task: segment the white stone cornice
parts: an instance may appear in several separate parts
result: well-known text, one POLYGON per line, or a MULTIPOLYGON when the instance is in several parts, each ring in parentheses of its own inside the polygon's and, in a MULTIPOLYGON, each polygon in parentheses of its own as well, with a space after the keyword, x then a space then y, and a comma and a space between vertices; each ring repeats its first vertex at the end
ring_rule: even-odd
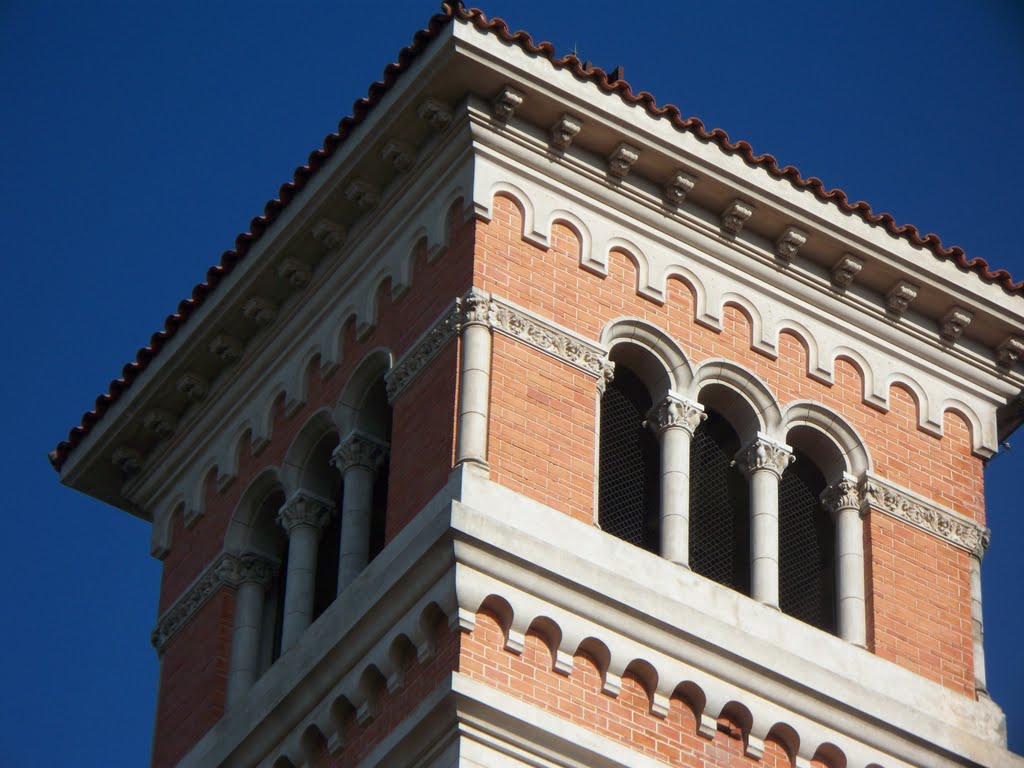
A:
POLYGON ((667 396, 654 405, 648 413, 646 419, 647 426, 658 433, 670 428, 680 428, 692 435, 697 428, 707 417, 703 406, 698 403, 687 400, 674 393, 669 392, 667 396))
POLYGON ((459 334, 461 305, 460 300, 455 300, 409 348, 398 360, 384 378, 389 402, 393 402, 441 351, 459 334))
POLYGON ((908 523, 980 558, 989 545, 990 533, 987 528, 952 510, 941 506, 910 491, 901 488, 880 477, 868 474, 861 484, 860 491, 864 508, 878 511, 908 523))
POLYGON ((151 634, 151 642, 158 653, 162 654, 167 645, 180 629, 185 626, 212 596, 225 586, 235 588, 244 582, 256 582, 266 586, 273 580, 279 566, 277 561, 257 553, 245 553, 240 556, 225 552, 210 564, 174 602, 161 616, 151 634))
POLYGON ((379 467, 388 453, 388 445, 364 433, 357 431, 353 431, 346 436, 332 452, 331 463, 343 473, 349 468, 357 466, 375 470, 379 467))
POLYGON ((335 504, 329 500, 304 490, 300 490, 291 496, 282 506, 277 515, 277 521, 290 535, 294 529, 300 526, 309 526, 320 532, 327 526, 336 510, 335 504))
POLYGON ((496 297, 492 296, 490 302, 490 324, 493 330, 520 341, 596 377, 600 377, 604 373, 608 354, 601 346, 535 314, 496 297))

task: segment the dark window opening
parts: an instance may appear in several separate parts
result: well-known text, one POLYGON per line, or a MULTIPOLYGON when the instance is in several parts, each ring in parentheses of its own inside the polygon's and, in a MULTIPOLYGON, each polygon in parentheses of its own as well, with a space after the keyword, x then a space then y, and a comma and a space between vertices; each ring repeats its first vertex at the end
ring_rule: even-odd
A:
POLYGON ((653 402, 644 383, 630 370, 620 363, 601 400, 598 510, 601 529, 625 541, 655 553, 660 552, 659 454, 657 438, 643 421, 653 402))
POLYGON ((690 507, 689 530, 691 570, 703 576, 747 595, 750 590, 750 536, 748 490, 746 478, 732 464, 740 445, 739 438, 727 420, 708 408, 707 418, 695 432, 691 445, 690 468, 690 507))
POLYGON ((836 633, 835 610, 834 526, 830 516, 819 498, 826 486, 824 476, 806 453, 794 449, 795 461, 784 472, 779 491, 779 578, 780 608, 785 613, 828 632, 836 633))
MULTIPOLYGON (((322 532, 318 549, 314 597, 313 618, 314 622, 333 602, 337 595, 337 583, 340 557, 341 517, 340 513, 333 516, 331 521, 322 532)), ((341 493, 337 493, 335 497, 341 499, 341 493)))
POLYGON ((375 477, 369 535, 368 562, 372 562, 380 553, 385 546, 386 534, 387 505, 389 478, 389 459, 385 458, 375 477))

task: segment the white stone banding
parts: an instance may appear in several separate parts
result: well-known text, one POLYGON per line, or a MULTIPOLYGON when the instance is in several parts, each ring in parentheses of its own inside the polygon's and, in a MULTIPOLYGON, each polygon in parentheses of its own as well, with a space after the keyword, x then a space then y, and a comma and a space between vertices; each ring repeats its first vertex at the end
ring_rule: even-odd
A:
POLYGON ((721 213, 721 223, 722 229, 729 234, 734 235, 738 234, 752 215, 754 210, 754 206, 746 201, 740 199, 736 199, 721 213))
POLYGON ((640 149, 623 142, 617 145, 616 147, 608 157, 608 171, 615 178, 622 179, 627 176, 639 158, 640 149))

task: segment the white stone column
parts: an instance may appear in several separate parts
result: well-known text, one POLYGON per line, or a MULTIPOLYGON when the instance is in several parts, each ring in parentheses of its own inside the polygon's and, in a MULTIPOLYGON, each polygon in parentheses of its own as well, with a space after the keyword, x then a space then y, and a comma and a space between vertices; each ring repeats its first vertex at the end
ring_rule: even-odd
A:
POLYGON ((231 653, 229 665, 227 696, 227 706, 229 711, 249 689, 258 677, 264 604, 266 591, 273 582, 278 566, 275 561, 258 554, 248 553, 238 558, 236 579, 237 583, 231 653))
POLYGON ((866 648, 866 597, 862 510, 861 496, 857 482, 854 478, 846 477, 826 489, 821 499, 833 517, 835 531, 835 564, 837 628, 839 637, 859 647, 866 648))
POLYGON ((311 623, 314 604, 318 546, 321 535, 334 513, 334 505, 329 501, 306 491, 300 490, 285 502, 278 514, 277 521, 287 531, 289 539, 282 638, 282 654, 292 646, 311 623))
POLYGON ((779 487, 784 469, 795 459, 789 447, 772 441, 760 433, 752 444, 741 451, 737 459, 738 466, 747 476, 750 490, 751 538, 751 597, 774 608, 779 608, 779 487))
POLYGON ((690 448, 694 430, 706 417, 702 405, 685 400, 670 391, 665 398, 654 406, 647 417, 647 424, 658 434, 660 446, 660 465, 661 515, 660 520, 661 556, 671 561, 689 569, 689 508, 690 504, 689 481, 690 448))
POLYGON ((387 454, 388 445, 359 431, 354 431, 343 439, 332 455, 332 461, 343 475, 343 492, 337 591, 339 595, 349 586, 368 564, 374 484, 376 473, 387 454))
POLYGON ((490 392, 491 350, 492 345, 489 315, 490 300, 488 295, 473 288, 461 299, 461 332, 462 336, 456 452, 456 464, 470 462, 486 465, 489 397, 490 392))
POLYGON ((990 534, 987 529, 980 536, 977 545, 970 554, 969 562, 970 570, 971 605, 973 648, 973 661, 976 693, 980 696, 988 696, 987 687, 984 648, 984 632, 982 604, 981 561, 984 553, 990 542, 990 534))

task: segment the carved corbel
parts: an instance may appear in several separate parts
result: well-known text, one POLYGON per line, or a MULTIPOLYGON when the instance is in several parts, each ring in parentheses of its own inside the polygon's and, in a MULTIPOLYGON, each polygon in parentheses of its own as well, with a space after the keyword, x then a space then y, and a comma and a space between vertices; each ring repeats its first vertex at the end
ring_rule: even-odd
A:
POLYGON ((176 385, 177 391, 184 395, 191 402, 198 402, 205 398, 208 391, 208 381, 203 377, 191 372, 187 372, 180 377, 176 385))
POLYGON ((241 357, 244 347, 243 343, 235 337, 228 334, 219 334, 210 342, 209 349, 214 355, 224 362, 229 363, 235 362, 241 357))
POLYGON ((495 98, 492 103, 493 114, 498 119, 504 121, 508 121, 523 102, 525 97, 523 93, 510 86, 506 85, 495 98))
POLYGON ((445 130, 450 124, 452 120, 452 113, 445 105, 433 98, 428 98, 420 104, 417 110, 417 116, 429 125, 431 129, 437 132, 445 130))
POLYGON ((288 282, 293 288, 300 289, 304 288, 309 282, 311 278, 311 269, 307 264, 294 258, 285 258, 279 266, 277 272, 280 277, 288 282))
POLYGON ((553 146, 561 150, 565 150, 570 146, 582 127, 582 119, 566 113, 559 120, 551 129, 551 142, 553 146))
POLYGON ((901 280, 890 290, 886 296, 886 310, 889 315, 895 319, 901 318, 905 313, 908 308, 910 303, 917 297, 919 290, 918 286, 906 280, 901 280))
POLYGON ((947 342, 954 343, 960 339, 965 329, 970 323, 973 318, 973 313, 959 306, 955 306, 946 313, 941 322, 940 335, 947 342))
POLYGON ((146 430, 154 434, 161 439, 168 437, 173 432, 177 425, 177 418, 171 413, 166 410, 158 408, 154 408, 147 412, 143 417, 143 425, 146 430))
POLYGON ((314 239, 321 243, 328 250, 332 250, 343 244, 347 236, 347 232, 343 226, 327 218, 320 218, 313 227, 312 232, 314 239))
POLYGON ((831 269, 831 281, 834 288, 839 291, 845 291, 862 269, 864 264, 864 260, 850 254, 845 254, 835 266, 831 269))
POLYGON ((621 179, 627 176, 638 159, 640 150, 623 142, 617 145, 616 147, 608 157, 608 169, 610 174, 615 177, 621 179))
POLYGON ((776 240, 775 247, 775 253, 780 259, 788 264, 792 262, 796 257, 800 249, 806 242, 808 237, 807 233, 795 227, 790 227, 776 240))
POLYGON ((365 211, 372 209, 379 203, 379 195, 375 189, 368 183, 362 180, 354 180, 347 188, 345 192, 346 198, 357 206, 360 210, 365 211))
POLYGON ((1020 363, 1024 356, 1024 340, 1020 337, 1010 337, 1000 344, 997 350, 997 359, 1000 366, 1009 369, 1020 363))
POLYGON ((695 185, 696 181, 695 177, 680 170, 677 170, 668 181, 664 188, 664 199, 667 204, 673 206, 680 206, 685 199, 688 193, 692 190, 695 185))
POLYGON ((389 163, 399 172, 405 172, 411 167, 415 160, 415 151, 408 144, 395 140, 391 140, 386 143, 382 149, 381 154, 382 159, 389 163))
POLYGON ((261 297, 252 297, 247 300, 243 306, 242 310, 244 317, 262 327, 271 324, 276 317, 277 311, 276 306, 270 301, 261 297))
POLYGON ((126 445, 120 445, 114 449, 111 455, 111 463, 127 476, 134 475, 141 469, 143 462, 142 454, 138 450, 126 445))
POLYGON ((731 235, 735 235, 739 233, 749 218, 752 216, 754 209, 753 205, 740 199, 736 199, 721 213, 721 225, 724 230, 731 235))

